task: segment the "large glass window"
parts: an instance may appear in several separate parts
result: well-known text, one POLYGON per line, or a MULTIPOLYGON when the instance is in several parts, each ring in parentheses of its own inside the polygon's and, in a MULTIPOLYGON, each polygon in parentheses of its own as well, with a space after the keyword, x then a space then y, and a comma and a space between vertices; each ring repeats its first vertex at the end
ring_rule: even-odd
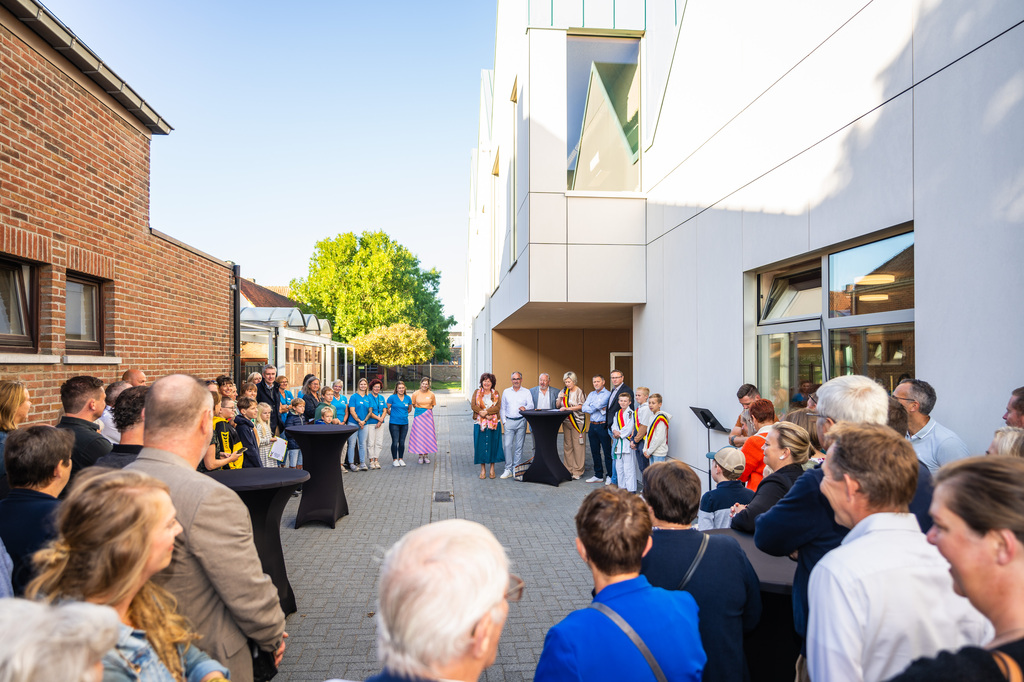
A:
POLYGON ((571 36, 567 40, 567 189, 572 190, 611 191, 640 191, 640 87, 639 58, 640 44, 639 39, 571 36))
POLYGON ((807 393, 832 377, 853 374, 870 376, 891 392, 903 375, 914 376, 915 358, 914 315, 914 240, 911 232, 837 252, 824 254, 816 260, 758 274, 758 317, 757 338, 758 386, 762 396, 775 401, 777 412, 803 406, 807 393), (823 281, 830 283, 826 290, 822 286, 823 281))
POLYGON ((102 341, 101 317, 100 286, 98 282, 75 278, 69 275, 67 281, 66 310, 66 342, 68 346, 79 350, 99 349, 102 341))
POLYGON ((0 346, 28 347, 33 345, 32 327, 33 323, 31 306, 32 302, 32 271, 30 266, 10 261, 0 261, 0 346))

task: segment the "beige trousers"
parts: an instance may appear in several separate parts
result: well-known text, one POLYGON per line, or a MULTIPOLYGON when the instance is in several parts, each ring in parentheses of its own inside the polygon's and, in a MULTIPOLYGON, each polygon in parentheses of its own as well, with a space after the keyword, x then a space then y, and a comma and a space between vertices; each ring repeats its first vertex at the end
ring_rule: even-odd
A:
POLYGON ((574 477, 579 477, 584 473, 585 459, 585 445, 581 440, 581 435, 576 431, 571 422, 571 418, 563 422, 562 426, 563 434, 563 454, 565 466, 574 477))

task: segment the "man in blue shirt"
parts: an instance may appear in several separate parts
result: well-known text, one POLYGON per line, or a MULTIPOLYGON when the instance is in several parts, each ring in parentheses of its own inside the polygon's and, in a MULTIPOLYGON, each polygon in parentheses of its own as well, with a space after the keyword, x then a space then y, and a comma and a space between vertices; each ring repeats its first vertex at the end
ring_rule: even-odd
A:
POLYGON ((604 481, 606 485, 611 483, 611 473, 613 469, 611 451, 611 440, 607 427, 607 410, 610 393, 605 387, 605 378, 599 374, 593 377, 594 391, 588 395, 582 407, 582 411, 590 416, 590 422, 588 434, 594 466, 594 475, 585 482, 591 483, 604 481), (604 451, 603 460, 601 455, 602 447, 604 451))
POLYGON ((654 588, 640 572, 642 558, 651 548, 652 522, 646 504, 637 496, 623 489, 607 487, 592 491, 584 500, 575 518, 577 531, 576 549, 593 574, 595 597, 590 607, 574 611, 548 631, 534 678, 536 682, 569 680, 646 682, 657 679, 652 666, 657 666, 667 679, 677 681, 700 681, 706 658, 699 634, 696 602, 688 592, 654 588), (641 646, 650 651, 652 663, 645 659, 641 646))
POLYGON ((968 448, 956 434, 930 416, 936 401, 936 393, 933 387, 925 381, 914 379, 905 379, 893 390, 893 397, 902 403, 908 414, 908 437, 919 459, 929 470, 934 475, 940 467, 952 461, 970 456, 968 448))

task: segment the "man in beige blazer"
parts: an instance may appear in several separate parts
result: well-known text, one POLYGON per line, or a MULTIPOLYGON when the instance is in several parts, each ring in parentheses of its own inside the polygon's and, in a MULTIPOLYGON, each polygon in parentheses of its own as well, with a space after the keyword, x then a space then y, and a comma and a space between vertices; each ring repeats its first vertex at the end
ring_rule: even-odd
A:
POLYGON ((195 469, 210 443, 212 431, 212 398, 209 390, 195 379, 185 375, 171 375, 154 382, 146 396, 144 446, 136 461, 127 467, 153 476, 167 483, 183 532, 176 538, 172 563, 153 578, 176 596, 179 611, 189 619, 201 637, 197 646, 230 669, 232 682, 253 682, 252 657, 246 642, 251 637, 262 649, 275 652, 275 660, 279 663, 284 653, 285 621, 277 591, 268 575, 264 575, 254 543, 248 510, 233 491, 195 469))

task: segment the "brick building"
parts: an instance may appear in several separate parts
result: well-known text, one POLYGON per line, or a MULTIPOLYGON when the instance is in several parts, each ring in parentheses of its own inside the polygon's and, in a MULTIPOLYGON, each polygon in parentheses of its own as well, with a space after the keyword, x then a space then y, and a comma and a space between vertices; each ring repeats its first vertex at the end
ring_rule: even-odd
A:
POLYGON ((109 383, 129 367, 143 369, 152 379, 177 370, 209 377, 231 372, 236 309, 231 288, 236 278, 231 266, 149 227, 150 142, 153 135, 168 134, 172 128, 47 10, 33 0, 0 0, 0 377, 25 379, 34 405, 30 422, 53 422, 59 411, 59 385, 70 376, 89 373, 109 383))

